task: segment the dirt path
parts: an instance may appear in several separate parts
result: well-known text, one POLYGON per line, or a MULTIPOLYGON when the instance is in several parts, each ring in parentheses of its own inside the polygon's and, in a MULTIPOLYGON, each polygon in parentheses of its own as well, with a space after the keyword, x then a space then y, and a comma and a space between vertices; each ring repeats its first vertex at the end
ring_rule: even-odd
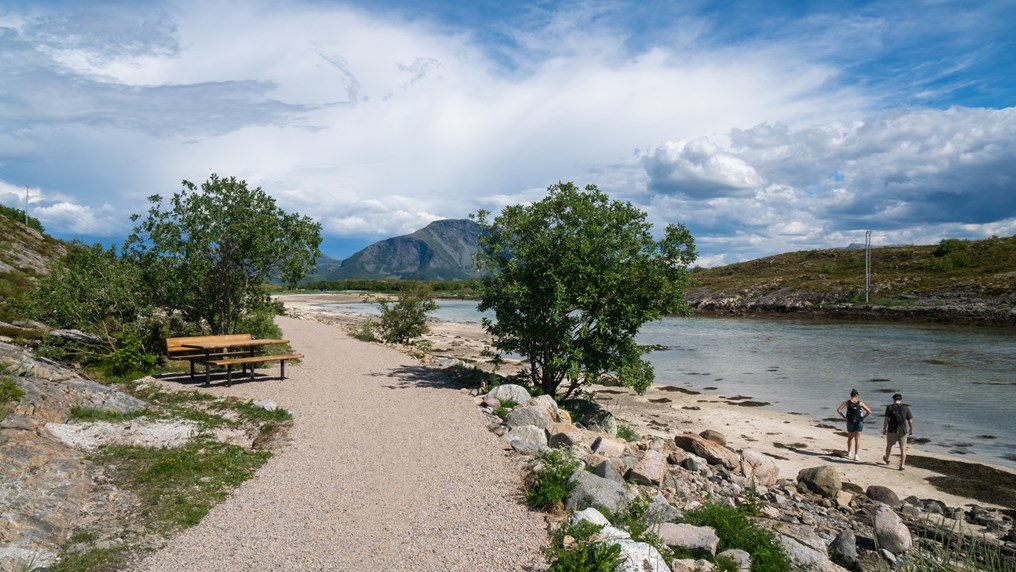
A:
POLYGON ((439 374, 396 351, 350 339, 339 327, 290 318, 277 319, 292 347, 306 356, 302 363, 287 366, 288 379, 248 382, 208 390, 245 399, 271 399, 295 415, 290 439, 261 470, 195 527, 185 532, 144 562, 139 570, 158 571, 201 570, 521 570, 545 568, 539 548, 547 539, 542 515, 527 510, 520 497, 518 460, 507 454, 501 441, 485 428, 486 422, 470 397, 444 384, 439 374))

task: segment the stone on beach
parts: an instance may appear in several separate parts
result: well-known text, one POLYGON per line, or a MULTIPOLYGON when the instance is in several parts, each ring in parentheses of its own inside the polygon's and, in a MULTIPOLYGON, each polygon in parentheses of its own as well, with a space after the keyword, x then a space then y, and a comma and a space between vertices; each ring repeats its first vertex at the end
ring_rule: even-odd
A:
POLYGON ((680 448, 704 458, 711 464, 720 465, 728 469, 732 469, 739 465, 740 458, 736 453, 724 446, 693 433, 685 433, 674 437, 675 442, 680 448))
POLYGON ((797 478, 798 482, 803 484, 811 491, 824 497, 828 498, 835 499, 842 487, 842 483, 838 473, 830 465, 822 465, 822 466, 803 469, 799 472, 797 478))
POLYGON ((874 532, 878 546, 894 554, 901 554, 910 550, 912 543, 910 531, 895 512, 887 506, 882 505, 877 508, 874 517, 874 532))
POLYGON ((740 468, 745 477, 757 485, 766 486, 771 486, 776 483, 779 477, 779 468, 775 460, 768 456, 760 452, 749 449, 745 449, 741 451, 740 460, 740 468))

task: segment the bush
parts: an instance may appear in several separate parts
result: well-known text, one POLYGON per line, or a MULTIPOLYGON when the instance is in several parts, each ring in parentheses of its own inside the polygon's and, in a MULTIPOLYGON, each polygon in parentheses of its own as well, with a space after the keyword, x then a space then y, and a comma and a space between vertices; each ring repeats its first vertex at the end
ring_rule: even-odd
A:
POLYGON ((0 378, 0 420, 6 416, 9 403, 20 401, 24 395, 24 391, 12 379, 5 376, 0 378))
POLYGON ((159 358, 154 354, 145 353, 137 336, 130 333, 124 333, 118 343, 118 347, 106 358, 105 363, 108 373, 114 376, 125 377, 137 374, 146 374, 152 370, 159 358))
POLYGON ((551 546, 543 550, 551 564, 547 572, 614 572, 625 560, 621 555, 621 547, 617 544, 609 545, 592 539, 603 527, 584 521, 573 526, 560 529, 555 535, 551 546), (574 544, 565 549, 564 540, 567 536, 574 540, 574 544))
POLYGON ((527 502, 531 507, 544 510, 549 509, 564 501, 574 488, 574 484, 568 481, 574 471, 578 469, 581 463, 562 450, 556 449, 547 453, 543 458, 544 465, 535 473, 533 479, 526 492, 527 502))
POLYGON ((412 339, 423 335, 430 331, 426 323, 427 314, 437 309, 437 305, 433 300, 433 294, 429 285, 414 281, 403 284, 397 301, 393 302, 381 297, 369 295, 365 296, 365 300, 378 304, 381 311, 380 321, 376 330, 380 339, 388 343, 399 343, 406 344, 412 339))
POLYGON ((634 442, 639 440, 640 436, 638 432, 627 422, 619 420, 617 424, 617 437, 629 442, 634 442))

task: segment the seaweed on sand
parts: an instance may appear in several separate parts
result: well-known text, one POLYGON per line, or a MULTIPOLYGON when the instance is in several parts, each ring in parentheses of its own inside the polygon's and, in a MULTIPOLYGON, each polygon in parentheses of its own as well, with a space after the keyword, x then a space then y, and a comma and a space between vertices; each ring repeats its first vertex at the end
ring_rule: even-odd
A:
POLYGON ((928 481, 938 489, 948 493, 1010 508, 1016 508, 1016 474, 975 463, 948 460, 916 455, 908 455, 907 460, 909 465, 939 473, 939 476, 928 477, 928 481))

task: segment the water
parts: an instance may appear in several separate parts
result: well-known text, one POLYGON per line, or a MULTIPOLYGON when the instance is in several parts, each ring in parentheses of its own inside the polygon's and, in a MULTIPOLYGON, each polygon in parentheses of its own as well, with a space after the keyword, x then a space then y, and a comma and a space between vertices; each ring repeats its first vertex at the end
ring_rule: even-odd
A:
MULTIPOLYGON (((866 427, 866 449, 873 446, 872 438, 880 439, 882 416, 894 393, 901 393, 914 414, 915 437, 931 439, 922 449, 955 456, 961 460, 979 460, 1016 468, 1016 332, 1011 330, 886 323, 839 323, 772 319, 704 318, 666 318, 645 325, 639 336, 639 343, 666 346, 668 350, 652 352, 648 357, 655 369, 657 382, 725 396, 747 396, 779 411, 801 413, 840 429, 842 422, 824 421, 838 416, 834 411, 854 387, 874 413, 866 427)), ((431 315, 437 321, 480 322, 474 301, 438 300, 440 308, 431 315)), ((323 305, 335 311, 378 314, 377 306, 363 303, 323 305)))

